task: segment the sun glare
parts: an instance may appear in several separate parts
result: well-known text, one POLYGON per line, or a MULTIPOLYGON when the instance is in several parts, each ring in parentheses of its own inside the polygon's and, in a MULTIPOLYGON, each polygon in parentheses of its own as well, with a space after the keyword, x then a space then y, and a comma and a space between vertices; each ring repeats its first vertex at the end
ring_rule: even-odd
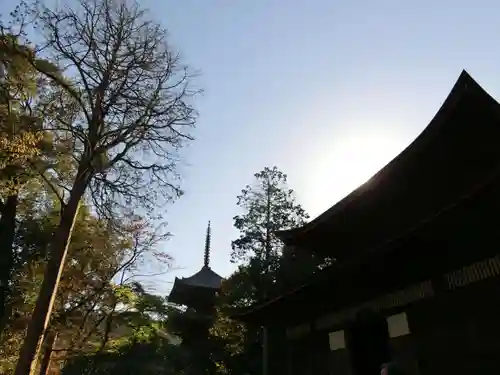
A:
POLYGON ((308 167, 306 191, 304 195, 304 203, 313 217, 318 215, 337 202, 366 181, 402 151, 406 145, 402 139, 385 134, 362 134, 343 137, 332 143, 328 150, 323 150, 308 167))

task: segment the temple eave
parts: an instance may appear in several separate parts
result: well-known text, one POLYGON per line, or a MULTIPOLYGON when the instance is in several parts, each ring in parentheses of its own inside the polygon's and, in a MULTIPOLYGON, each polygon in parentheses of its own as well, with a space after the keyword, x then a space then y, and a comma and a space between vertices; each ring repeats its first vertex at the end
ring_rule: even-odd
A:
POLYGON ((328 210, 303 226, 277 232, 277 236, 287 245, 300 247, 312 252, 340 259, 348 258, 370 247, 386 238, 395 236, 405 231, 417 221, 426 219, 471 190, 477 182, 486 179, 498 157, 497 146, 493 139, 499 139, 500 106, 467 72, 463 71, 444 102, 423 132, 403 151, 370 179, 328 210), (376 219, 383 216, 388 219, 383 221, 376 219), (432 187, 426 181, 433 181, 432 187), (443 154, 443 146, 448 151, 443 154))

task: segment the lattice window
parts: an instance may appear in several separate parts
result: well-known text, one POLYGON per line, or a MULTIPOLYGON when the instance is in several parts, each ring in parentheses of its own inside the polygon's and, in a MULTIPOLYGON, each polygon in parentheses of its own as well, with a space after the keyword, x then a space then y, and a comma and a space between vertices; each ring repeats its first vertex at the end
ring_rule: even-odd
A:
POLYGON ((316 329, 323 329, 331 327, 353 319, 359 310, 368 308, 375 311, 379 311, 396 307, 400 307, 421 299, 430 297, 434 295, 434 291, 430 280, 412 285, 404 289, 392 293, 386 294, 378 298, 366 302, 361 305, 334 313, 325 315, 319 318, 316 322, 316 329))
POLYGON ((447 288, 452 290, 464 286, 483 280, 497 276, 500 274, 500 256, 495 256, 495 257, 487 259, 483 261, 477 262, 458 270, 449 273, 445 275, 445 281, 447 285, 447 288))

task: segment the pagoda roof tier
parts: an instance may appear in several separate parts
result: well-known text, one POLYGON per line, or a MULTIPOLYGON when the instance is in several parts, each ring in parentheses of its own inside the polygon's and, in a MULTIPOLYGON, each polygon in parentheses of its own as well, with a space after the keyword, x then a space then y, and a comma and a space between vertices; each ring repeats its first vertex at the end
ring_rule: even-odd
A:
POLYGON ((500 105, 484 90, 477 84, 467 72, 463 71, 436 115, 420 135, 403 151, 370 179, 328 210, 310 222, 301 227, 278 232, 278 236, 287 244, 340 260, 354 257, 384 241, 397 236, 456 201, 489 175, 500 165, 500 105))
POLYGON ((174 284, 169 296, 169 301, 180 305, 184 305, 194 307, 193 303, 201 302, 205 297, 209 298, 215 295, 215 293, 219 291, 223 278, 208 267, 203 267, 198 273, 186 278, 175 278, 174 284))
POLYGON ((200 271, 189 277, 183 278, 175 278, 174 284, 183 285, 183 287, 194 288, 211 289, 216 291, 220 289, 223 278, 212 270, 209 266, 204 266, 200 271))
POLYGON ((173 287, 168 298, 170 302, 191 307, 196 307, 197 304, 208 302, 220 289, 223 278, 210 269, 203 267, 200 271, 190 277, 184 278, 175 278, 173 287))
POLYGON ((173 287, 168 298, 170 302, 196 308, 197 305, 204 304, 210 301, 216 293, 220 290, 223 278, 212 270, 209 265, 210 255, 210 247, 211 233, 210 222, 209 222, 206 236, 204 256, 204 264, 200 271, 189 277, 183 278, 175 278, 173 287))

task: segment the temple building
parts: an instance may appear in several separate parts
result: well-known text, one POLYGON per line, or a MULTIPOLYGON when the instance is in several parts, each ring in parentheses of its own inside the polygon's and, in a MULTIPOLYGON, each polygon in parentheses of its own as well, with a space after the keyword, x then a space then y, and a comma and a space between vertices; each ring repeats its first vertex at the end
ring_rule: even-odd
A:
POLYGON ((270 373, 293 375, 379 375, 382 363, 395 362, 408 374, 434 375, 451 374, 500 374, 500 247, 497 243, 500 239, 500 105, 464 71, 435 116, 422 133, 402 152, 364 184, 318 217, 303 226, 278 233, 285 245, 336 259, 332 265, 318 273, 310 282, 277 298, 259 303, 234 316, 241 321, 260 323, 276 336, 286 337, 286 346, 269 345, 270 373))
POLYGON ((203 266, 200 271, 189 277, 183 278, 175 278, 174 284, 169 296, 169 301, 179 305, 182 305, 199 310, 211 309, 213 303, 217 293, 219 292, 223 278, 212 270, 209 265, 210 259, 210 250, 211 232, 210 221, 208 224, 205 242, 204 259, 203 266))
POLYGON ((213 271, 209 266, 210 258, 211 227, 209 221, 206 234, 203 265, 200 271, 189 277, 185 278, 175 278, 173 287, 168 298, 169 302, 187 307, 186 312, 182 316, 187 320, 183 325, 183 344, 195 350, 191 351, 195 357, 193 361, 203 364, 206 374, 215 374, 216 370, 211 355, 209 335, 209 330, 213 323, 215 316, 215 308, 217 295, 220 290, 223 278, 213 271))

